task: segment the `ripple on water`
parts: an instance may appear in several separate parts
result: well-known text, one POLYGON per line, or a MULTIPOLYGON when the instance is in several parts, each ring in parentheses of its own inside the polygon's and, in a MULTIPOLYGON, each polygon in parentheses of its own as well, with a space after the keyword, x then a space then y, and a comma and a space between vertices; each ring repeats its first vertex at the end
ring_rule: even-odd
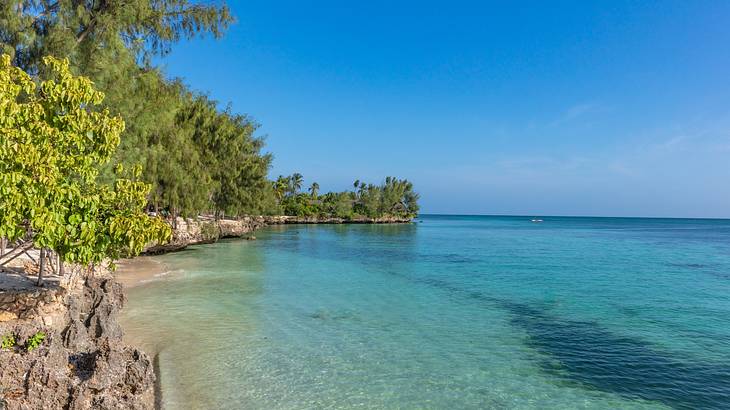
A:
POLYGON ((168 408, 493 408, 497 409, 608 408, 727 408, 730 398, 730 283, 722 272, 730 272, 730 254, 717 251, 730 245, 730 222, 593 218, 548 218, 540 227, 518 218, 426 217, 417 226, 391 227, 344 226, 292 227, 262 231, 255 242, 230 242, 198 247, 196 251, 161 257, 170 268, 185 270, 130 291, 125 326, 160 351, 162 382, 168 408))

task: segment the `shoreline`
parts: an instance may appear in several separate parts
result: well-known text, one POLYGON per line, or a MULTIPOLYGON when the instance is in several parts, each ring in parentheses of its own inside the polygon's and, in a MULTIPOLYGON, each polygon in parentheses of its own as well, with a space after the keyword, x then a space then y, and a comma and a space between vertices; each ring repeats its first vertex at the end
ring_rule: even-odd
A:
MULTIPOLYGON (((155 256, 151 255, 141 255, 136 257, 119 261, 117 270, 113 274, 113 279, 122 285, 122 291, 127 303, 128 291, 130 290, 150 283, 165 277, 170 271, 167 265, 160 261, 156 260, 155 256)), ((154 375, 153 389, 154 401, 152 407, 156 410, 162 409, 163 401, 160 361, 160 350, 153 347, 155 345, 143 342, 143 336, 139 334, 129 332, 129 327, 122 324, 124 342, 130 345, 137 346, 147 353, 152 359, 152 371, 154 375)))
POLYGON ((122 284, 125 289, 129 289, 137 287, 153 281, 157 278, 161 278, 171 273, 169 267, 161 261, 155 260, 154 255, 141 255, 136 257, 117 262, 118 267, 113 274, 115 280, 122 284))
MULTIPOLYGON (((129 290, 163 279, 172 272, 169 266, 157 259, 159 255, 185 250, 189 245, 208 244, 224 239, 255 240, 253 233, 257 230, 267 226, 305 224, 395 224, 412 223, 412 219, 399 219, 395 218, 346 221, 338 218, 316 218, 280 217, 247 217, 236 220, 212 220, 204 218, 190 219, 178 218, 173 226, 173 236, 169 243, 173 245, 152 246, 136 257, 117 261, 118 268, 112 274, 115 281, 121 284, 125 300, 129 290)), ((145 343, 142 335, 129 333, 129 327, 122 324, 124 342, 134 346, 138 346, 152 358, 152 371, 154 375, 153 389, 154 401, 152 405, 154 409, 161 409, 163 405, 162 379, 160 361, 160 350, 150 343, 145 343)))
POLYGON ((182 250, 191 245, 213 243, 222 239, 233 238, 239 238, 255 240, 254 232, 259 229, 268 226, 296 224, 400 224, 413 223, 413 218, 394 216, 387 216, 375 218, 360 217, 351 219, 346 219, 334 217, 313 217, 279 216, 247 216, 236 219, 216 219, 205 216, 200 216, 196 218, 185 218, 179 217, 166 221, 172 228, 172 236, 169 242, 162 244, 151 244, 142 251, 141 255, 154 255, 168 253, 182 250))

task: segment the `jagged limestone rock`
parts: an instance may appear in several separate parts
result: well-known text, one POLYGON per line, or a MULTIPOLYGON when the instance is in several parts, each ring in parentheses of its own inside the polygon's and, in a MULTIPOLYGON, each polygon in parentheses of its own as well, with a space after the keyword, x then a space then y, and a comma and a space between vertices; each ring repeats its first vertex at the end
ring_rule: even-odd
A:
POLYGON ((57 326, 47 327, 42 315, 0 323, 0 334, 13 333, 18 341, 24 341, 39 331, 46 333, 46 338, 39 347, 29 352, 22 346, 0 352, 0 408, 13 409, 154 409, 154 383, 155 379, 152 360, 142 351, 123 344, 121 328, 117 321, 117 315, 124 302, 121 285, 109 277, 88 277, 80 288, 68 293, 64 300, 56 303, 65 308, 65 320, 56 320, 57 326))

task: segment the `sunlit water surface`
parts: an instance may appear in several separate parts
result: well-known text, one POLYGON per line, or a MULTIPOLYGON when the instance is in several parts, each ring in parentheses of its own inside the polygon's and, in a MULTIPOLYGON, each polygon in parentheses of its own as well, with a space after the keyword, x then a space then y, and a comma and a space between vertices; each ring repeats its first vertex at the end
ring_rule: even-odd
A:
POLYGON ((545 218, 543 223, 531 223, 529 217, 479 217, 425 216, 408 225, 344 225, 271 227, 257 232, 258 241, 227 241, 159 257, 171 272, 130 290, 123 320, 127 333, 150 352, 158 352, 164 408, 271 409, 348 408, 533 409, 730 408, 730 221, 599 218, 545 218))

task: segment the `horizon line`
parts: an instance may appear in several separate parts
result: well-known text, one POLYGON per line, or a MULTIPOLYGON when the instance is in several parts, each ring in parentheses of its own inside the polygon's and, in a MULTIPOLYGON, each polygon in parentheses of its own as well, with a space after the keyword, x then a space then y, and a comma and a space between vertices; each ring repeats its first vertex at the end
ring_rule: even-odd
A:
POLYGON ((552 217, 563 218, 613 218, 636 219, 681 219, 704 220, 730 220, 730 217, 688 217, 666 216, 624 216, 578 215, 564 215, 534 214, 473 214, 451 213, 419 213, 417 217, 424 216, 462 216, 503 217, 548 218, 552 217))

